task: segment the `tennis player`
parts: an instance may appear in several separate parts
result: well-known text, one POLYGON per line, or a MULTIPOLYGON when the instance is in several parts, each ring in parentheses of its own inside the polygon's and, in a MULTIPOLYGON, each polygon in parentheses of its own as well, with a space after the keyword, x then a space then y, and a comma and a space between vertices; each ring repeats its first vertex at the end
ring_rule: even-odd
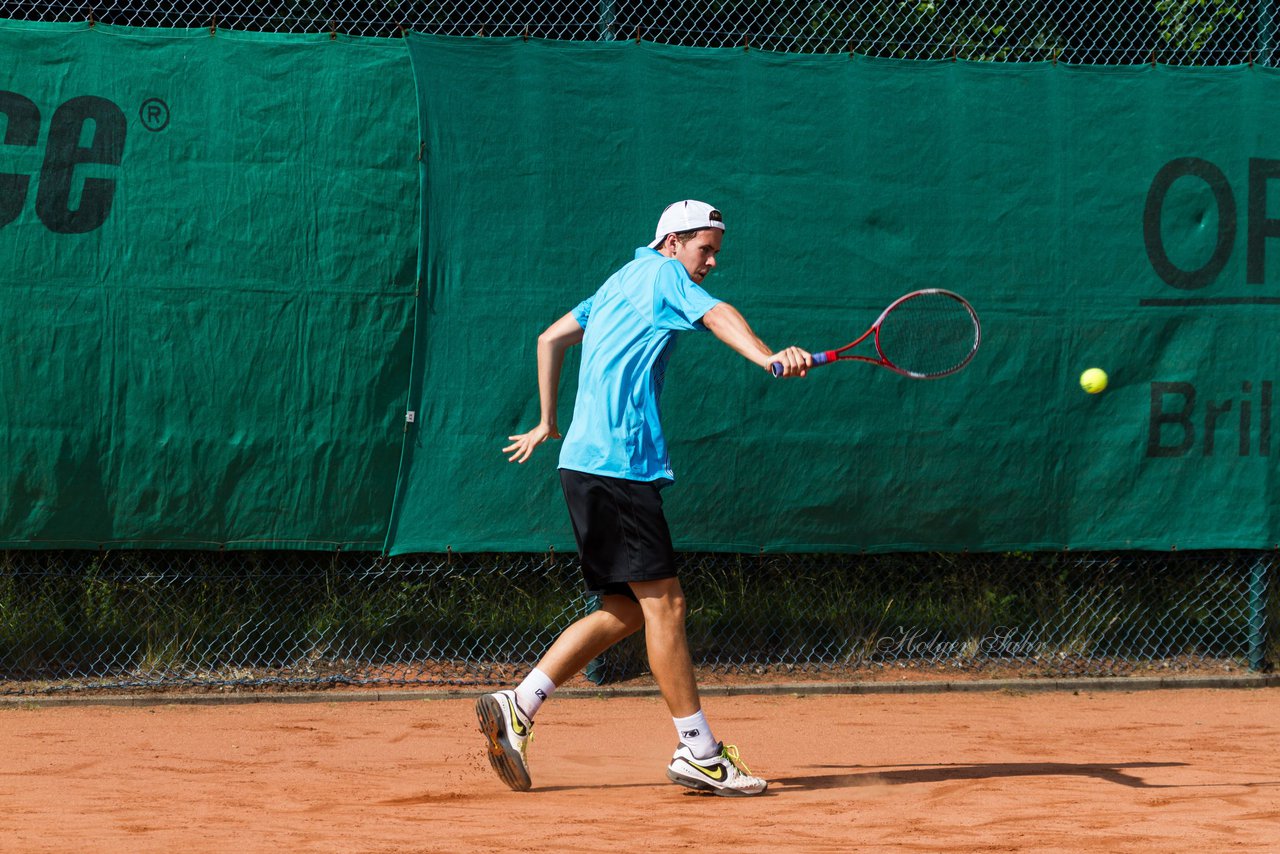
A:
POLYGON ((521 464, 546 440, 560 438, 557 422, 558 384, 567 347, 583 345, 579 382, 572 420, 559 457, 560 475, 588 592, 600 596, 601 608, 568 626, 520 685, 479 698, 476 711, 494 770, 514 790, 530 789, 527 747, 535 715, 554 690, 614 644, 644 627, 650 668, 673 717, 679 744, 666 770, 670 781, 728 797, 764 793, 768 783, 752 775, 735 748, 716 739, 702 709, 686 636, 686 602, 676 572, 674 551, 659 492, 674 479, 659 416, 659 402, 672 345, 678 332, 707 330, 766 372, 775 361, 783 366, 782 377, 804 376, 813 363, 809 353, 795 346, 776 352, 763 343, 736 309, 705 292, 701 284, 717 264, 725 227, 721 213, 706 202, 686 200, 669 205, 660 216, 652 243, 636 250, 634 259, 611 276, 596 292, 550 326, 538 337, 537 358, 541 421, 532 431, 511 437, 503 452, 521 464))

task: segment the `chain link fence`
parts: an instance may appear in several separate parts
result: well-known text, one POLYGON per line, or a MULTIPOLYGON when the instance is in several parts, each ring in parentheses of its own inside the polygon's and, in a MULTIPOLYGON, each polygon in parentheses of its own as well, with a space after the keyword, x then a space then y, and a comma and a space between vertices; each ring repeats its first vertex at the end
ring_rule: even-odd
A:
POLYGON ((197 0, 0 0, 0 17, 40 21, 87 21, 144 27, 232 29, 395 37, 410 29, 439 34, 594 40, 637 39, 687 45, 820 53, 844 53, 912 59, 966 59, 996 61, 1056 61, 1103 64, 1164 63, 1210 65, 1272 62, 1274 0, 1105 0, 1083 3, 1072 0, 949 0, 822 2, 799 0, 778 3, 759 0, 661 0, 639 3, 622 0, 561 0, 552 3, 521 0, 197 0))
MULTIPOLYGON (((377 684, 488 685, 511 682, 533 664, 560 629, 593 606, 581 593, 574 558, 560 554, 431 555, 392 559, 361 553, 156 552, 7 552, 0 568, 0 692, 12 694, 109 687, 377 684)), ((680 555, 694 659, 704 673, 879 677, 891 672, 1060 676, 1270 669, 1278 660, 1274 558, 1269 552, 954 555, 680 555)), ((935 0, 931 2, 739 2, 735 0, 426 2, 410 0, 0 0, 0 18, 123 25, 395 37, 410 29, 440 34, 593 40, 634 39, 699 46, 922 59, 1096 63, 1271 64, 1274 5, 1203 0, 1075 3, 1068 0, 935 0)), ((599 683, 625 678, 645 669, 642 643, 633 637, 593 664, 587 675, 599 683)))
MULTIPOLYGON (((367 553, 135 552, 7 552, 0 568, 0 693, 25 694, 88 688, 153 688, 159 686, 371 685, 487 685, 509 683, 529 670, 561 629, 594 606, 582 593, 575 557, 558 554, 422 555, 390 559, 367 553)), ((1276 662, 1276 597, 1268 591, 1274 573, 1271 553, 1169 553, 900 554, 875 556, 682 554, 680 572, 690 606, 689 631, 693 657, 705 676, 780 676, 790 679, 1029 677, 1220 673, 1267 669, 1276 662)), ((617 646, 587 670, 598 684, 628 678, 647 670, 641 636, 617 646)))

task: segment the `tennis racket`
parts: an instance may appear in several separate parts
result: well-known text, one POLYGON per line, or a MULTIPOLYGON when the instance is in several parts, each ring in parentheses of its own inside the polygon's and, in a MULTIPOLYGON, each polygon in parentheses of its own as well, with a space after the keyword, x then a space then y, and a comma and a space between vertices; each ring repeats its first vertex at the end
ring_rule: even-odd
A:
MULTIPOLYGON (((909 293, 892 302, 862 336, 838 349, 812 353, 814 366, 847 360, 866 362, 884 367, 902 376, 919 379, 933 379, 953 374, 965 367, 977 352, 981 339, 981 328, 976 312, 966 300, 953 292, 941 289, 925 289, 909 293), (875 356, 844 354, 869 338, 873 339, 875 356)), ((775 376, 782 376, 783 365, 776 362, 770 367, 775 376)))

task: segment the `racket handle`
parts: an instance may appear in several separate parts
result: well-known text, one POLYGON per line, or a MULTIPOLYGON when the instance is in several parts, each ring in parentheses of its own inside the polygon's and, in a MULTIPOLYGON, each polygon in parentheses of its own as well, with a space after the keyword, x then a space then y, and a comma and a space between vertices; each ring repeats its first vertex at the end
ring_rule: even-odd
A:
MULTIPOLYGON (((825 364, 831 359, 831 354, 829 350, 822 352, 816 352, 811 354, 814 366, 825 364)), ((771 365, 771 372, 776 377, 782 376, 784 369, 782 363, 776 362, 771 365)))

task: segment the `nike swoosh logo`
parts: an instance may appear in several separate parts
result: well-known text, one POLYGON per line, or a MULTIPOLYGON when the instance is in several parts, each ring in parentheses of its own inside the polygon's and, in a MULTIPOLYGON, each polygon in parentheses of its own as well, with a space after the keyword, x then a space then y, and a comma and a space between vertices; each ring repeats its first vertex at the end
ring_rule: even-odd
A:
POLYGON ((521 737, 526 737, 529 732, 513 709, 507 710, 511 724, 511 727, 515 734, 521 737))
POLYGON ((724 766, 718 764, 710 768, 699 765, 691 761, 685 760, 689 765, 703 774, 713 781, 720 782, 724 781, 726 774, 724 766))

